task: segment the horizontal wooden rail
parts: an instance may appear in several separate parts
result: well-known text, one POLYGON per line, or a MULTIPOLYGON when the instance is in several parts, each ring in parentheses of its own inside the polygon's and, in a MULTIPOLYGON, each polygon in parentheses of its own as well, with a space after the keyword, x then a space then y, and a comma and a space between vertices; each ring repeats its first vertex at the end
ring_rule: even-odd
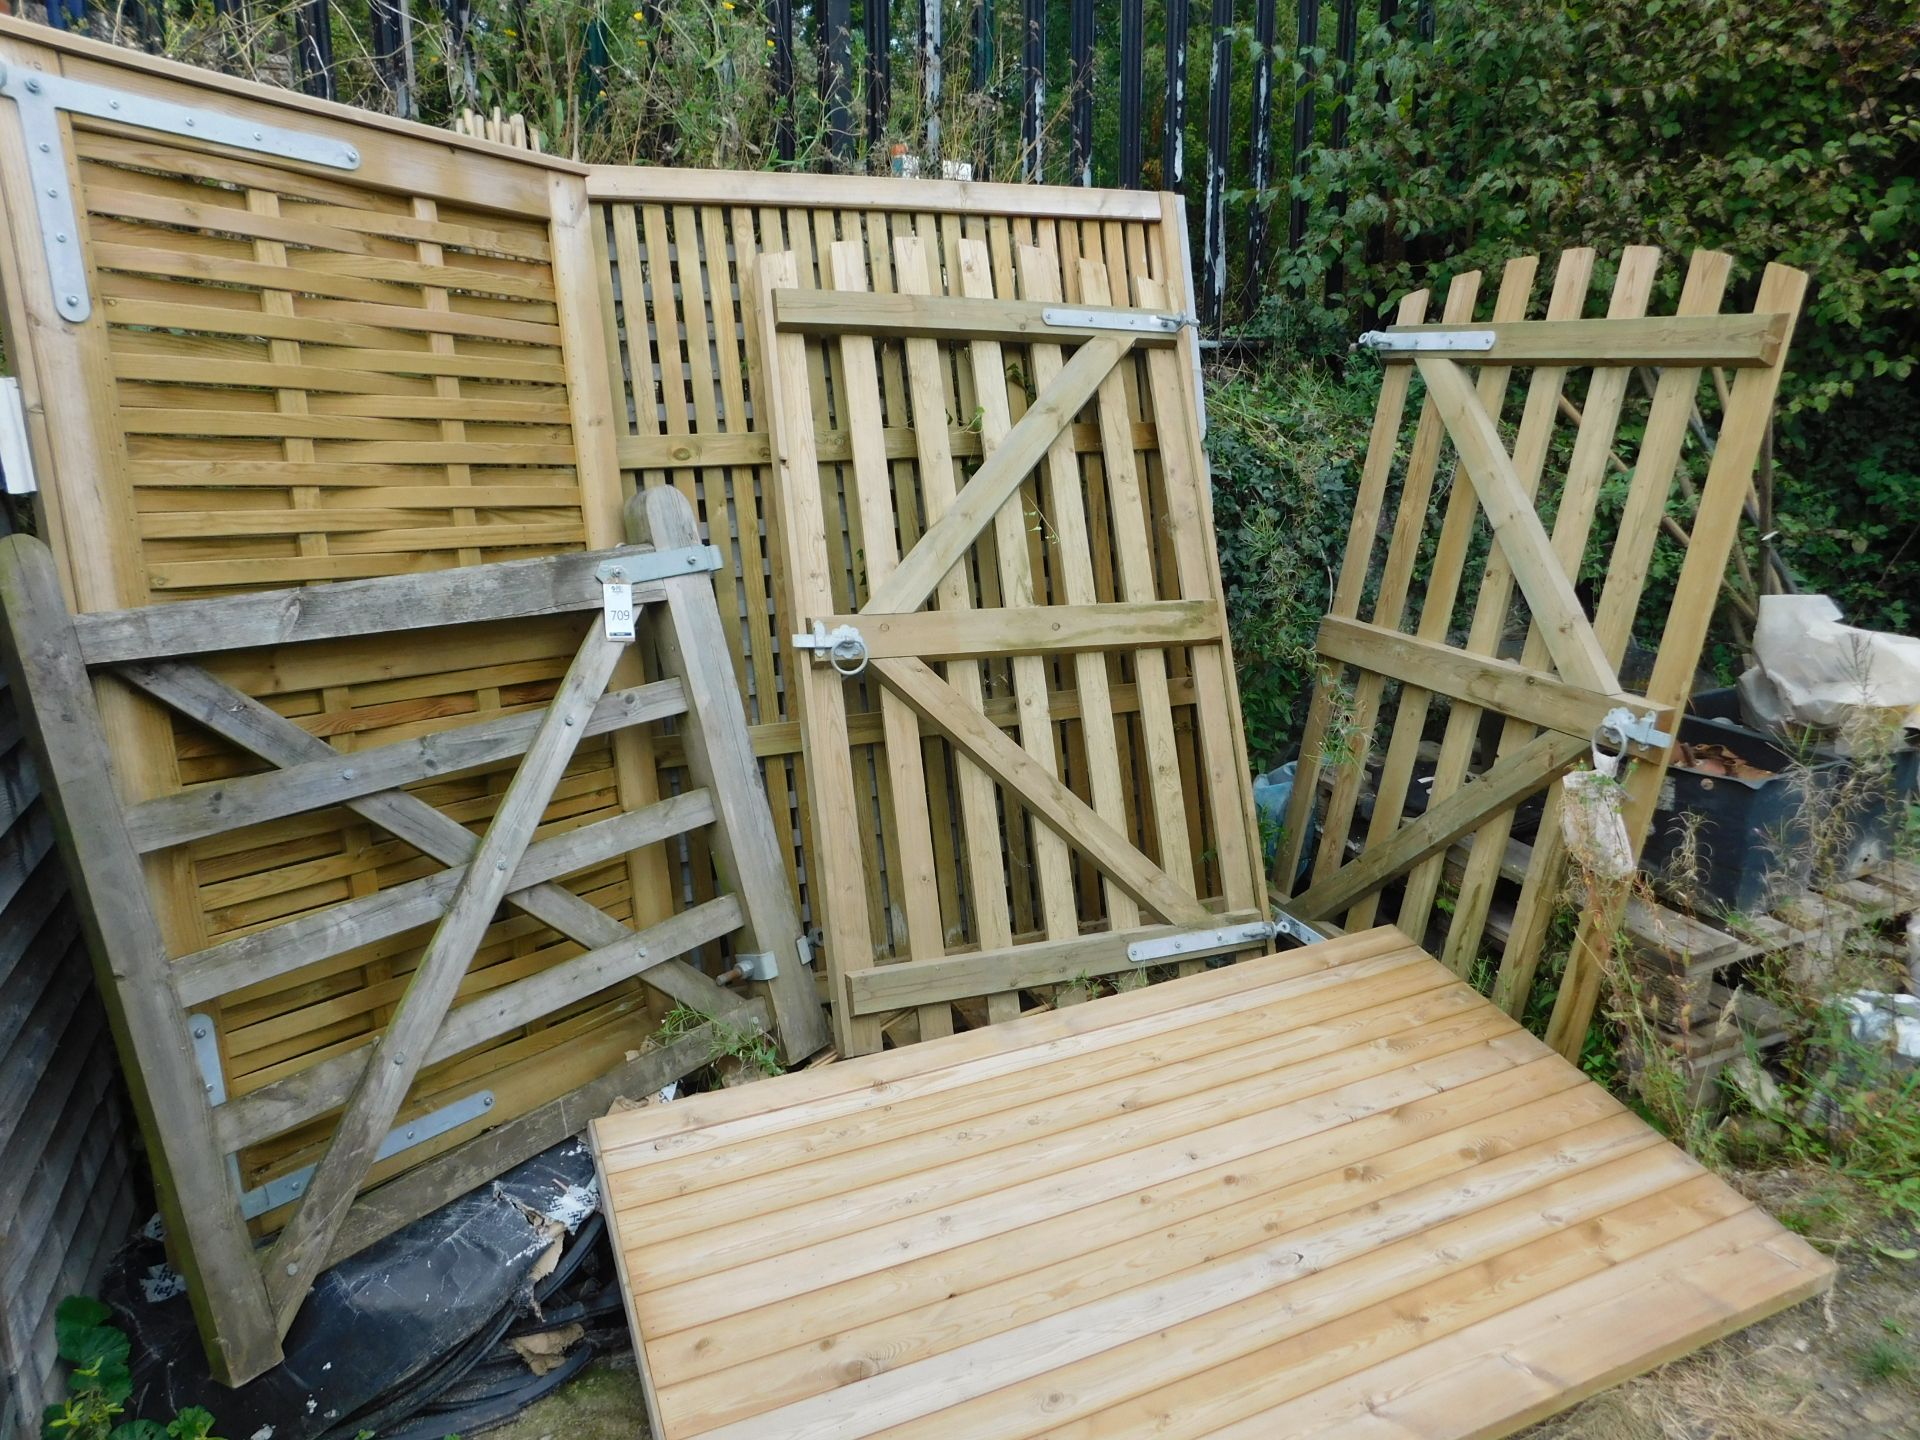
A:
MULTIPOLYGON (((1426 337, 1451 334, 1492 332, 1495 338, 1491 349, 1438 352, 1461 363, 1542 366, 1764 367, 1774 365, 1787 334, 1790 316, 1763 313, 1719 316, 1672 316, 1392 326, 1381 332, 1388 336, 1426 337)), ((1411 359, 1418 352, 1386 348, 1377 352, 1389 360, 1411 359)))
MULTIPOLYGON (((1662 722, 1672 716, 1669 708, 1625 692, 1603 693, 1586 690, 1515 662, 1477 655, 1440 643, 1348 618, 1329 616, 1323 620, 1317 644, 1321 655, 1411 685, 1570 735, 1590 737, 1608 712, 1621 706, 1640 716, 1650 711, 1662 722)), ((1654 747, 1634 746, 1635 751, 1652 754, 1654 747)))
POLYGON ((680 168, 597 166, 588 168, 586 186, 590 201, 801 206, 812 208, 889 208, 907 212, 987 213, 1015 217, 1161 222, 1164 199, 1158 194, 1059 186, 840 175, 759 172, 750 174, 680 168))
MULTIPOLYGON (((392 576, 74 616, 84 661, 91 667, 273 645, 339 639, 487 621, 531 618, 592 608, 602 604, 602 587, 593 572, 607 560, 652 554, 652 546, 633 546, 410 575, 392 576)), ((657 584, 635 585, 633 604, 657 603, 664 593, 657 584)))
POLYGON ((649 1049, 580 1087, 421 1164, 359 1196, 336 1236, 325 1263, 331 1266, 379 1241, 399 1228, 554 1145, 580 1134, 590 1121, 606 1114, 617 1099, 655 1094, 666 1085, 712 1063, 722 1025, 749 1035, 768 1031, 767 1003, 758 999, 747 1001, 655 1049, 649 1049))
POLYGON ((1107 306, 1067 306, 1026 301, 910 294, 793 289, 773 291, 776 326, 801 333, 836 336, 850 332, 886 337, 908 337, 971 343, 990 340, 1006 343, 1068 343, 1126 332, 1141 346, 1172 345, 1181 339, 1180 330, 1130 329, 1123 322, 1151 313, 1107 306), (1066 310, 1111 319, 1111 324, 1062 325, 1047 322, 1048 310, 1066 310))
MULTIPOLYGON (((620 466, 626 470, 754 466, 771 464, 771 438, 766 432, 712 432, 703 434, 624 436, 615 443, 620 466)), ((919 434, 911 427, 893 425, 879 432, 887 460, 918 460, 919 434)), ((846 431, 829 431, 816 434, 816 459, 825 462, 847 462, 853 459, 852 441, 846 431)), ((948 444, 953 459, 981 458, 986 451, 978 429, 949 427, 948 444)), ((1078 424, 1069 429, 1077 453, 1098 453, 1103 446, 1098 425, 1078 424)), ((1159 449, 1158 429, 1153 423, 1136 421, 1132 426, 1132 441, 1135 451, 1151 451, 1159 449)))
MULTIPOLYGON (((737 898, 727 894, 531 976, 483 994, 448 1013, 420 1061, 423 1068, 577 1002, 738 929, 743 917, 737 898)), ((216 1134, 223 1149, 232 1153, 324 1114, 345 1102, 375 1054, 374 1045, 366 1045, 329 1058, 214 1109, 216 1134)))
POLYGON ((847 624, 859 630, 873 659, 912 656, 927 660, 956 660, 1004 655, 1142 649, 1220 642, 1225 627, 1221 608, 1212 601, 1169 601, 1075 606, 1039 606, 1023 610, 917 612, 904 615, 858 614, 823 618, 828 630, 847 624))
POLYGON ((1285 905, 1289 913, 1308 921, 1345 911, 1355 901, 1374 892, 1423 859, 1443 851, 1458 838, 1481 825, 1488 814, 1518 805, 1572 767, 1590 747, 1590 739, 1549 731, 1494 764, 1487 772, 1428 809, 1420 818, 1393 832, 1386 840, 1363 851, 1359 859, 1340 868, 1285 905))
MULTIPOLYGON (((171 973, 183 1009, 288 974, 354 948, 371 944, 438 919, 445 911, 467 867, 463 863, 421 878, 296 917, 277 926, 240 935, 179 959, 171 973)), ((530 846, 510 876, 510 893, 552 881, 714 821, 715 811, 708 791, 697 788, 646 807, 567 831, 530 846)))
MULTIPOLYGON (((440 778, 523 754, 538 728, 544 712, 536 710, 488 720, 409 740, 265 773, 219 781, 138 804, 127 811, 128 828, 137 849, 144 853, 436 778, 440 778)), ((678 680, 665 680, 609 693, 597 702, 582 732, 582 739, 686 712, 685 690, 678 680)))
MULTIPOLYGON (((1012 947, 874 968, 847 976, 850 1003, 856 1014, 877 1014, 975 996, 1122 972, 1138 968, 1127 956, 1127 947, 1135 942, 1170 937, 1193 929, 1191 925, 1154 925, 1117 932, 1101 931, 1057 941, 1018 937, 1012 947)), ((1257 910, 1235 910, 1214 915, 1207 923, 1224 928, 1263 919, 1257 910)))

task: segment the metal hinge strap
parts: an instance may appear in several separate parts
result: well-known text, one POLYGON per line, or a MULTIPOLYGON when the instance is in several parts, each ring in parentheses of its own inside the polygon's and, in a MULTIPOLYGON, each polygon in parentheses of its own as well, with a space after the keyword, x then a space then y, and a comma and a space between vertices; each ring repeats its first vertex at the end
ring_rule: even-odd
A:
POLYGON ((1138 310, 1089 309, 1069 307, 1046 307, 1041 314, 1044 322, 1051 326, 1074 329, 1156 334, 1175 334, 1189 320, 1177 314, 1138 310))
POLYGON ((1195 958, 1269 944, 1283 934, 1307 944, 1326 938, 1306 923, 1283 911, 1276 911, 1273 921, 1257 920, 1234 926, 1190 930, 1133 942, 1127 948, 1129 962, 1140 964, 1195 958))
POLYGON ((0 95, 13 100, 18 108, 54 300, 60 315, 71 323, 85 320, 92 313, 78 214, 70 182, 59 117, 62 110, 144 129, 213 143, 274 157, 344 170, 358 169, 362 159, 356 147, 341 140, 258 123, 209 109, 194 108, 44 72, 0 64, 0 95))
POLYGON ((1492 350, 1496 342, 1496 333, 1490 330, 1443 330, 1439 331, 1368 331, 1359 336, 1356 345, 1379 354, 1450 352, 1482 352, 1492 350))

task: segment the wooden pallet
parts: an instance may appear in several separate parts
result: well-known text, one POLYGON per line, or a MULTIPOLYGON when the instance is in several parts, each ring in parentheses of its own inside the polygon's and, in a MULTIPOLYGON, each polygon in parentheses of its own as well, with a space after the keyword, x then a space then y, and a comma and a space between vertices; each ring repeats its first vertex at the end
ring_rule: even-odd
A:
POLYGON ((1827 1287, 1833 1266, 1679 1151, 1394 930, 1384 928, 748 1088, 608 1117, 591 1127, 656 1437, 1037 1437, 1499 1436, 1827 1287))

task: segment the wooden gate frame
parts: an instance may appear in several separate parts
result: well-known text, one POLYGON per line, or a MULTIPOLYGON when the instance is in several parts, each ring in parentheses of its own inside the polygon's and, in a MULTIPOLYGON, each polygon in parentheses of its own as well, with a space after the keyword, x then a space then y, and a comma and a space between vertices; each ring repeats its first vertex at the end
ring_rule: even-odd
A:
MULTIPOLYGON (((901 294, 868 291, 865 246, 845 240, 831 247, 832 292, 797 289, 792 254, 761 255, 761 334, 771 337, 776 375, 770 416, 794 613, 816 632, 855 631, 878 681, 909 963, 875 967, 858 850, 850 842, 821 845, 815 857, 837 1039, 848 1055, 879 1049, 885 1012, 917 1006, 922 1036, 952 1031, 951 1000, 984 996, 989 1021, 1018 1016, 1020 988, 1131 968, 1130 944, 1182 937, 1187 958, 1265 946, 1266 905, 1193 396, 1163 285, 1142 281, 1139 310, 1109 306, 1105 267, 1082 261, 1077 319, 1049 318, 1060 297, 1058 263, 1035 246, 1019 248, 1024 300, 999 297, 986 245, 960 241, 956 295, 938 295, 924 245, 899 237, 891 260, 901 294), (851 438, 851 482, 859 514, 867 595, 857 614, 837 613, 814 424, 808 336, 836 347, 838 405, 851 438), (924 728, 955 746, 960 818, 978 934, 974 953, 946 953, 919 747, 924 728), (1196 782, 1213 816, 1225 914, 1209 908, 1197 894, 1186 803, 1168 704, 1166 648, 1190 649, 1201 754, 1196 782), (901 339, 927 527, 903 556, 897 548, 897 501, 882 433, 876 339, 901 339), (1158 600, 1131 418, 1117 364, 1147 346, 1147 377, 1165 470, 1166 520, 1182 600, 1158 600), (1134 653, 1141 695, 1144 764, 1157 862, 1126 834, 1106 672, 1108 651, 1134 653), (1071 425, 1087 404, 1095 407, 1115 516, 1120 602, 1099 604, 1071 425), (1043 938, 1019 944, 1007 922, 998 787, 1031 814, 1043 938), (984 459, 957 494, 939 371, 939 341, 967 344, 984 459), (1073 655, 1087 740, 1089 804, 1061 780, 1043 659, 1073 655), (1011 502, 1043 464, 1060 545, 1058 586, 1069 603, 1037 605, 1026 518, 1011 502), (1018 740, 985 715, 977 660, 1011 655, 1018 740), (1070 845, 1101 872, 1109 928, 1085 935, 1076 916, 1070 845), (973 612, 963 564, 976 543, 993 545, 1003 608, 973 612), (1003 344, 1028 345, 1036 393, 1014 421, 1003 344), (944 680, 927 661, 960 662, 944 680), (1141 926, 1143 909, 1165 923, 1141 926)), ((864 833, 851 773, 844 677, 820 655, 795 667, 814 828, 823 837, 864 833)))
POLYGON ((452 571, 71 616, 48 547, 26 536, 0 540, 6 664, 50 802, 151 1151, 163 1210, 217 1377, 236 1385, 278 1363, 280 1342, 319 1270, 577 1129, 617 1094, 651 1091, 713 1058, 710 1026, 407 1173, 397 1187, 356 1200, 421 1068, 634 978, 728 1025, 765 1028, 769 1008, 788 1058, 800 1059, 824 1041, 824 1025, 729 668, 700 662, 721 636, 709 573, 718 564, 677 493, 655 490, 629 509, 639 545, 452 571), (599 610, 608 566, 659 573, 632 587, 633 606, 655 626, 666 678, 606 692, 629 647, 594 618, 561 687, 543 714, 519 714, 345 755, 188 660, 214 652, 599 610), (166 953, 142 857, 203 836, 342 804, 447 866, 446 870, 176 958, 166 953), (190 1012, 196 1004, 366 943, 438 921, 392 1019, 377 1040, 228 1101, 197 1058, 190 1012), (91 671, 132 686, 278 768, 129 805, 117 794, 91 671), (532 844, 553 789, 582 738, 677 716, 698 789, 532 844), (736 891, 637 931, 555 882, 572 872, 704 826, 736 891), (344 1106, 331 1138, 276 1243, 256 1255, 227 1159, 248 1144, 344 1106), (581 946, 584 954, 452 1008, 475 951, 502 901, 523 910, 581 946), (403 786, 521 754, 523 759, 484 836, 405 791, 403 786), (772 958, 749 1004, 675 957, 736 931, 740 953, 772 958))
MULTIPOLYGON (((1342 570, 1317 645, 1325 667, 1315 689, 1275 878, 1278 893, 1291 893, 1346 669, 1356 672, 1346 724, 1361 750, 1337 768, 1308 885, 1284 905, 1308 922, 1343 916, 1348 929, 1373 925, 1383 887, 1405 878, 1396 924, 1423 942, 1450 846, 1474 834, 1441 958, 1463 975, 1478 952, 1516 805, 1545 789, 1548 793, 1494 995, 1516 1017, 1523 1012, 1566 869, 1559 778, 1587 754, 1607 714, 1622 707, 1671 735, 1686 701, 1783 369, 1808 277, 1786 266, 1768 265, 1751 315, 1719 315, 1732 260, 1713 251, 1693 255, 1675 316, 1646 316, 1659 252, 1636 246, 1623 254, 1606 319, 1580 319, 1596 257, 1586 248, 1563 253, 1544 320, 1525 319, 1538 261, 1530 256, 1508 262, 1490 323, 1473 321, 1479 274, 1456 277, 1440 324, 1424 324, 1426 293, 1406 297, 1393 327, 1374 340, 1387 365, 1342 570), (1737 372, 1645 696, 1626 693, 1618 679, 1705 366, 1737 372), (1662 367, 1603 588, 1590 620, 1571 582, 1585 552, 1633 366, 1662 367), (1358 619, 1397 454, 1410 379, 1417 368, 1427 392, 1406 466, 1371 622, 1358 619), (1417 624, 1408 634, 1407 602, 1444 440, 1459 460, 1417 624), (1389 681, 1402 687, 1365 841, 1354 859, 1349 846, 1366 756, 1389 681), (1557 414, 1570 412, 1578 427, 1550 538, 1534 508, 1557 414), (1494 537, 1464 646, 1448 636, 1477 514, 1485 513, 1494 537), (1452 702, 1424 813, 1409 821, 1402 815, 1433 696, 1452 702), (1511 454, 1496 423, 1513 367, 1533 371, 1511 454), (1504 715, 1496 761, 1476 778, 1467 773, 1482 714, 1504 715), (1496 658, 1516 588, 1528 606, 1528 639, 1518 662, 1496 658), (1564 396, 1569 369, 1594 369, 1583 412, 1564 396), (1490 343, 1459 347, 1459 332, 1475 332, 1490 343)), ((1625 893, 1590 895, 1547 1036, 1569 1059, 1578 1056, 1598 993, 1600 971, 1625 893)), ((1672 738, 1633 746, 1623 811, 1637 857, 1672 750, 1672 738)))

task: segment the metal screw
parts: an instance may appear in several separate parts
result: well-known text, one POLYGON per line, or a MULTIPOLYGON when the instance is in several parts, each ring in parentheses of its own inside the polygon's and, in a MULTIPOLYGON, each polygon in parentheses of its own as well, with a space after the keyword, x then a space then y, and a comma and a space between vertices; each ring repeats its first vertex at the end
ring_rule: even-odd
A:
POLYGON ((570 715, 565 717, 563 722, 565 726, 570 727, 574 726, 575 720, 573 716, 570 715))
POLYGON ((60 192, 58 187, 49 187, 46 194, 51 198, 58 198, 60 192))
POLYGON ((350 145, 345 147, 344 154, 345 158, 349 164, 358 164, 360 158, 359 153, 355 147, 350 145))
POLYGON ((252 138, 257 141, 260 141, 264 139, 263 132, 256 128, 252 133, 252 138))
POLYGON ((203 1039, 207 1037, 208 1032, 208 1028, 204 1021, 195 1025, 192 1032, 195 1039, 203 1039))
POLYGON ((408 1127, 405 1132, 405 1138, 409 1141, 413 1141, 416 1137, 416 1132, 414 1127, 408 1127))
POLYGON ((690 553, 686 556, 685 563, 688 568, 697 568, 701 562, 701 557, 696 553, 690 553))
POLYGON ((404 1065, 406 1058, 403 1053, 396 1053, 393 1058, 392 1062, 394 1066, 399 1067, 404 1065))
POLYGON ((483 1096, 482 1101, 483 1108, 491 1108, 494 1104, 494 1096, 490 1093, 483 1096))
POLYGON ((51 148, 49 143, 42 141, 38 147, 41 153, 50 153, 51 148))
POLYGON ((121 106, 121 102, 117 99, 109 101, 111 109, 118 110, 121 106))
POLYGON ((292 1262, 288 1262, 283 1269, 288 1276, 298 1275, 298 1265, 292 1262))
POLYGON ((352 769, 346 769, 340 772, 340 778, 344 781, 352 781, 356 776, 356 772, 352 769))
POLYGON ((37 94, 41 92, 41 84, 38 79, 30 78, 26 82, 26 88, 29 93, 37 94))
POLYGON ((190 116, 185 119, 184 123, 187 128, 194 128, 196 124, 195 119, 190 116))
POLYGON ((508 868, 506 860, 501 860, 496 863, 496 870, 504 872, 508 868))
POLYGON ((65 232, 57 232, 55 238, 57 243, 66 244, 68 238, 65 232))
POLYGON ((76 294, 69 294, 64 297, 64 303, 70 307, 78 307, 81 302, 80 296, 76 294))

